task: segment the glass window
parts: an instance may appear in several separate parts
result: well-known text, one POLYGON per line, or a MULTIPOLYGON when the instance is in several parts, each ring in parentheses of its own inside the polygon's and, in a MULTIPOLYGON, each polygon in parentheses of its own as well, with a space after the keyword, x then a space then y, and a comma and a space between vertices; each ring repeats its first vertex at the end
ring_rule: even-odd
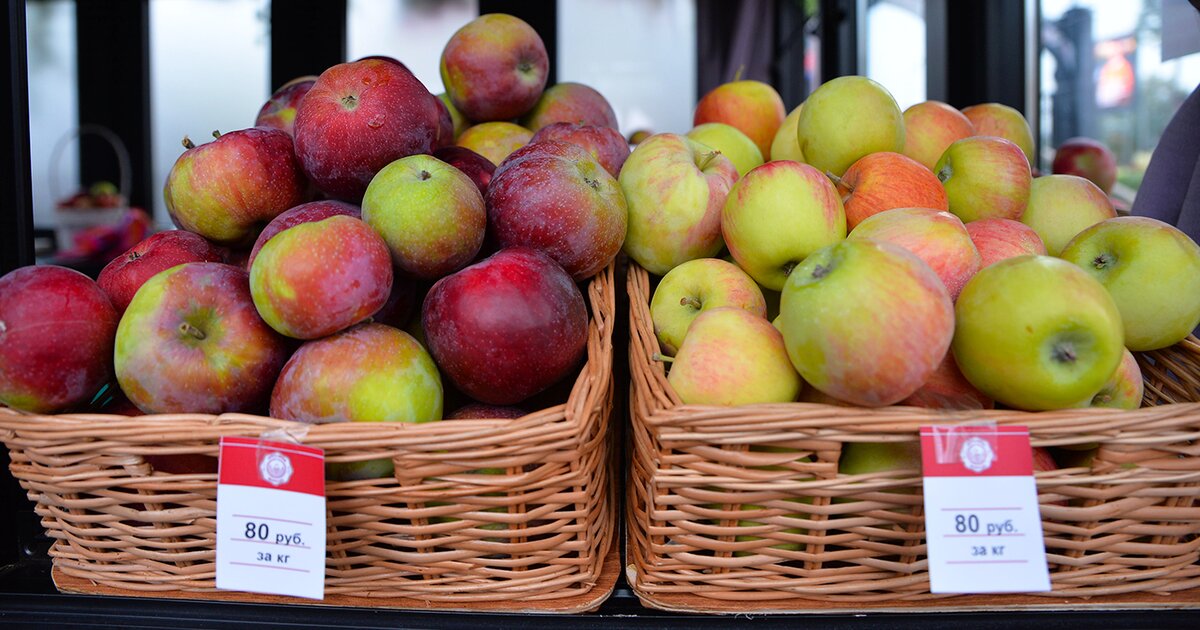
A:
POLYGON ((696 103, 696 0, 572 0, 558 4, 558 32, 563 34, 558 43, 557 78, 559 82, 582 82, 602 93, 614 108, 621 132, 627 136, 636 130, 685 133, 691 128, 693 110, 696 103))
POLYGON ((1113 195, 1131 201, 1162 131, 1182 102, 1200 82, 1200 55, 1195 54, 1200 37, 1200 15, 1183 0, 1041 0, 1042 25, 1040 127, 1043 166, 1051 163, 1055 147, 1068 138, 1085 135, 1105 143, 1115 153, 1118 163, 1118 183, 1113 195))
POLYGON ((54 160, 52 155, 55 145, 70 137, 78 124, 78 95, 76 76, 75 4, 73 0, 51 0, 27 3, 26 12, 28 78, 33 209, 35 226, 51 228, 55 222, 53 209, 57 200, 75 192, 79 184, 79 163, 78 142, 65 141, 60 155, 54 160))
POLYGON ((478 0, 449 0, 442 2, 423 0, 349 0, 347 12, 347 53, 350 60, 372 55, 390 56, 403 62, 432 93, 437 94, 445 91, 439 72, 440 57, 446 43, 458 29, 478 16, 478 0))
POLYGON ((926 28, 924 0, 868 0, 867 5, 866 28, 866 75, 881 84, 891 92, 901 110, 926 100, 926 28))
MULTIPOLYGON (((225 132, 253 126, 258 111, 271 94, 269 74, 269 0, 156 0, 150 3, 151 94, 153 177, 160 191, 170 169, 183 150, 181 140, 186 134, 198 144, 209 141, 214 130, 225 132)), ((154 218, 159 226, 170 226, 161 194, 154 197, 154 218)))

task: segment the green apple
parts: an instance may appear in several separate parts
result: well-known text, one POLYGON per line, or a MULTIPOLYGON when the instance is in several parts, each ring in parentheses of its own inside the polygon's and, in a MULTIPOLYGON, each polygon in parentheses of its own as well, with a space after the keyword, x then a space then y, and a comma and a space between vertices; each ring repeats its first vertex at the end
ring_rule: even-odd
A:
POLYGON ((1019 220, 1027 205, 1032 179, 1027 158, 1015 144, 1001 138, 981 136, 973 136, 956 141, 950 145, 935 165, 934 171, 946 191, 950 211, 967 223, 980 219, 999 218, 1019 220))
POLYGON ((790 359, 805 381, 829 395, 854 404, 873 407, 891 405, 913 394, 926 382, 942 360, 950 344, 954 326, 953 306, 945 287, 931 268, 910 252, 894 244, 869 240, 847 240, 814 253, 792 271, 782 292, 780 323, 790 359))
POLYGON ((843 475, 855 475, 906 470, 913 471, 915 477, 922 471, 922 459, 920 443, 915 441, 904 442, 850 442, 843 445, 838 464, 838 474, 843 475))
POLYGON ((1100 282, 1112 296, 1120 310, 1124 325, 1125 345, 1132 351, 1147 351, 1171 346, 1188 336, 1200 323, 1200 247, 1183 232, 1166 223, 1146 217, 1116 217, 1091 226, 1076 236, 1062 251, 1061 258, 1074 263, 1100 282))
POLYGON ((785 118, 772 141, 769 154, 771 160, 788 160, 800 162, 804 162, 804 156, 799 146, 798 133, 798 123, 803 103, 791 111, 785 118))
POLYGON ((720 229, 720 214, 728 193, 738 178, 737 170, 727 157, 687 137, 674 134, 657 134, 641 142, 625 161, 618 178, 628 209, 628 224, 623 249, 632 259, 653 274, 662 275, 687 260, 716 256, 723 246, 720 229))
POLYGON ((714 308, 727 307, 740 308, 762 318, 766 318, 766 306, 763 295, 758 286, 751 278, 735 265, 719 259, 703 258, 685 262, 669 271, 657 285, 650 303, 650 311, 656 335, 664 354, 673 357, 683 342, 688 328, 700 313, 714 308))
POLYGON ((1095 184, 1084 178, 1071 175, 1047 175, 1033 179, 1028 203, 1020 221, 1034 230, 1042 240, 1049 255, 1058 256, 1069 241, 1086 228, 1105 220, 1116 217, 1116 212, 1108 196, 1095 184))
POLYGON ((857 160, 869 154, 883 151, 902 152, 905 142, 905 136, 903 116, 894 98, 882 85, 863 76, 846 76, 833 79, 823 84, 808 97, 801 112, 797 125, 799 147, 806 161, 823 173, 827 171, 839 177, 857 160))
POLYGON ((964 288, 955 306, 956 324, 953 345, 954 358, 965 377, 984 394, 1005 405, 1024 410, 1046 410, 1068 408, 1097 393, 1120 364, 1123 348, 1121 316, 1112 298, 1100 283, 1070 263, 1048 256, 1021 256, 1004 260, 981 270, 964 288))
POLYGON ((695 318, 682 345, 671 364, 667 380, 685 404, 719 405, 727 406, 794 401, 804 384, 789 362, 782 335, 764 318, 740 308, 723 307, 704 311, 695 318))
POLYGON ((1135 357, 1130 350, 1126 349, 1119 367, 1100 390, 1093 396, 1081 402, 1077 407, 1098 407, 1124 409, 1130 410, 1140 408, 1144 394, 1144 382, 1142 373, 1135 357))
POLYGON ((963 108, 962 113, 971 123, 977 136, 992 136, 1004 138, 1016 144, 1022 151, 1031 165, 1036 162, 1033 134, 1029 123, 1019 111, 1009 106, 998 103, 985 103, 963 108))
POLYGON ((738 129, 730 125, 722 123, 704 123, 695 127, 686 134, 693 140, 718 151, 729 158, 737 170, 739 176, 744 176, 752 169, 764 163, 764 159, 761 151, 750 138, 738 129))
POLYGON ((789 273, 814 251, 843 240, 846 235, 846 218, 842 202, 830 180, 820 171, 808 165, 789 161, 774 161, 757 168, 736 183, 726 199, 721 217, 721 230, 731 254, 739 266, 766 289, 781 290, 789 273))

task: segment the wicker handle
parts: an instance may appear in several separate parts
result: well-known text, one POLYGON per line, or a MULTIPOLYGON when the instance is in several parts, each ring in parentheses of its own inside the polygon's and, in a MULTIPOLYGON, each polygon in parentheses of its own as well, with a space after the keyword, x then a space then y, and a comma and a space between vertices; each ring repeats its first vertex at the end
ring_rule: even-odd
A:
POLYGON ((62 155, 70 142, 81 138, 86 135, 95 135, 107 140, 117 158, 120 175, 119 193, 127 200, 132 185, 131 181, 132 177, 131 160, 126 146, 117 134, 108 128, 94 124, 85 124, 67 132, 56 143, 50 155, 49 181, 52 198, 57 200, 63 197, 58 167, 61 161, 62 155))

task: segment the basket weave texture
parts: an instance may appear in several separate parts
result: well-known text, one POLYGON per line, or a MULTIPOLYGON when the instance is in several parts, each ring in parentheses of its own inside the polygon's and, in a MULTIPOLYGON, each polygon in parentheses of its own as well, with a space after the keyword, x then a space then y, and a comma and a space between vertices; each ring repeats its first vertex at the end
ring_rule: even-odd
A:
MULTIPOLYGON (((663 364, 652 359, 658 349, 648 305, 652 289, 649 273, 632 263, 629 270, 632 463, 628 488, 628 577, 642 602, 658 608, 715 612, 786 611, 817 607, 952 604, 956 596, 929 593, 920 470, 839 476, 837 468, 842 446, 851 442, 916 442, 922 425, 984 421, 1029 427, 1033 446, 1100 444, 1091 465, 1037 473, 1036 479, 1053 592, 1040 599, 1021 596, 1021 601, 1182 591, 1200 586, 1200 507, 1195 506, 1200 487, 1200 346, 1194 338, 1138 357, 1147 385, 1141 410, 1083 409, 1033 413, 1001 410, 949 412, 903 407, 868 409, 801 403, 717 407, 682 404, 667 381, 663 364)), ((991 605, 1017 600, 1016 596, 995 596, 991 605)))
MULTIPOLYGON (((500 602, 524 602, 523 611, 579 612, 554 602, 578 601, 601 581, 599 573, 615 537, 615 481, 610 423, 613 405, 612 338, 615 303, 614 269, 611 265, 590 282, 587 292, 591 307, 586 360, 566 402, 513 420, 456 420, 418 425, 342 423, 313 426, 241 414, 125 416, 97 415, 30 416, 0 407, 0 436, 11 452, 11 472, 27 491, 51 539, 54 573, 129 592, 178 596, 182 592, 214 594, 216 474, 171 474, 153 470, 144 455, 217 455, 220 436, 254 436, 283 428, 301 436, 300 443, 324 449, 327 463, 393 458, 395 478, 326 483, 328 526, 325 595, 363 598, 358 605, 386 605, 387 599, 406 598, 428 608, 493 609, 500 602)), ((587 600, 592 608, 609 593, 587 600)))

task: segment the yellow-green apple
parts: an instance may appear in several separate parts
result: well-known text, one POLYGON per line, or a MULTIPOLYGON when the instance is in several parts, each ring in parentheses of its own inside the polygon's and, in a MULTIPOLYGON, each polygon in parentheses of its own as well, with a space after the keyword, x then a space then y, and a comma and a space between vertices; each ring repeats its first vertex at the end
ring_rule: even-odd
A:
POLYGON ((1069 175, 1047 175, 1033 179, 1028 203, 1020 221, 1034 230, 1040 237, 1049 255, 1058 256, 1069 241, 1086 228, 1117 215, 1109 197, 1094 184, 1085 178, 1069 175))
POLYGON ((959 369, 951 352, 947 352, 946 356, 924 384, 912 395, 900 402, 898 405, 938 409, 969 410, 994 409, 994 402, 967 381, 959 369))
MULTIPOLYGON (((443 390, 437 367, 426 351, 407 333, 382 324, 368 323, 302 345, 284 365, 271 394, 270 411, 272 417, 308 423, 352 422, 394 422, 423 423, 441 420, 443 408, 443 390)), ((393 471, 392 458, 348 462, 328 462, 326 468, 327 477, 336 480, 370 479, 390 477, 393 471)))
POLYGON ((123 313, 139 287, 148 279, 159 272, 179 264, 190 262, 222 262, 225 252, 201 236, 184 230, 167 230, 150 236, 108 263, 97 277, 96 283, 110 299, 119 316, 123 313))
POLYGON ((261 226, 286 210, 308 200, 309 186, 293 148, 291 136, 279 129, 251 128, 220 135, 212 142, 197 146, 184 137, 185 151, 176 161, 168 174, 164 189, 164 198, 167 210, 176 225, 222 245, 247 245, 253 240, 261 226))
POLYGON ((1064 141, 1056 150, 1052 166, 1052 173, 1074 175, 1086 178, 1095 184, 1106 194, 1111 193, 1117 177, 1117 165, 1115 156, 1106 145, 1094 139, 1083 137, 1076 137, 1064 141))
POLYGON ((894 404, 914 394, 928 379, 944 358, 954 332, 954 312, 950 297, 938 276, 915 255, 897 245, 869 240, 846 240, 813 253, 790 273, 782 290, 780 324, 791 361, 806 382, 836 398, 863 406, 876 407, 894 404))
POLYGON ((769 151, 770 160, 790 160, 804 163, 804 157, 799 145, 797 126, 803 103, 791 111, 785 118, 772 141, 769 151))
POLYGON ((607 99, 598 91, 584 84, 573 82, 562 82, 545 89, 540 98, 530 111, 519 120, 521 125, 535 132, 548 125, 561 122, 592 126, 601 126, 617 129, 618 125, 615 113, 607 99))
POLYGON ((413 74, 400 64, 376 57, 332 66, 323 72, 298 107, 294 127, 296 153, 306 173, 315 186, 329 197, 358 203, 371 179, 384 166, 404 156, 429 152, 438 147, 443 121, 438 101, 413 74))
POLYGON ((994 136, 1006 139, 1017 145, 1026 156, 1027 162, 1031 165, 1036 163, 1033 134, 1029 123, 1019 111, 1009 106, 998 103, 984 103, 963 108, 962 113, 971 123, 977 136, 994 136))
POLYGON ((1182 231, 1166 223, 1147 217, 1116 217, 1089 227, 1074 238, 1062 251, 1061 258, 1077 265, 1106 288, 1120 309, 1126 347, 1134 351, 1145 351, 1168 347, 1182 340, 1200 324, 1200 247, 1182 231))
POLYGON ((984 394, 1010 407, 1033 411, 1067 408, 1097 393, 1117 368, 1123 352, 1121 316, 1112 298, 1100 283, 1070 263, 1048 256, 1022 256, 1004 260, 979 271, 963 290, 955 306, 956 324, 953 346, 954 357, 964 376, 984 394))
POLYGON ((505 14, 485 14, 469 22, 453 34, 443 49, 440 61, 440 74, 447 93, 455 107, 468 119, 478 122, 514 119, 528 112, 540 99, 548 77, 549 62, 546 49, 540 36, 529 24, 514 16, 505 14))
POLYGON ((1027 205, 1032 179, 1027 158, 1017 145, 1002 138, 987 136, 973 136, 953 142, 936 164, 934 171, 945 189, 951 211, 966 223, 980 219, 1001 218, 1019 220, 1027 205))
POLYGON ((497 170, 489 186, 486 197, 487 228, 495 237, 500 247, 529 247, 545 252, 577 280, 589 278, 609 264, 619 252, 625 239, 628 212, 626 202, 616 179, 580 147, 555 141, 545 141, 529 147, 545 147, 512 161, 497 170), (574 158, 551 154, 556 150, 575 152, 574 158))
POLYGON ((249 270, 262 246, 275 235, 288 228, 300 224, 324 219, 336 215, 343 215, 361 219, 361 209, 356 205, 334 200, 320 200, 299 205, 280 214, 263 228, 250 251, 244 267, 249 270))
POLYGON ((763 317, 737 307, 719 307, 705 310, 696 316, 670 366, 668 381, 685 404, 722 405, 728 406, 794 401, 803 384, 788 358, 782 335, 763 317))
POLYGON ((438 365, 459 390, 478 401, 496 405, 514 405, 563 379, 576 367, 586 348, 588 321, 585 299, 573 280, 553 259, 538 251, 525 248, 509 248, 438 281, 427 294, 422 310, 422 324, 430 351, 438 365))
POLYGON ((472 121, 468 120, 453 104, 448 95, 444 92, 436 95, 445 107, 451 118, 453 138, 457 138, 460 134, 473 124, 472 121))
POLYGON ((535 133, 529 143, 534 143, 546 140, 556 140, 581 146, 614 177, 618 177, 624 163, 630 154, 629 145, 615 128, 604 126, 580 125, 575 123, 559 122, 544 126, 535 133))
POLYGON ((521 408, 512 406, 492 405, 480 403, 469 403, 446 415, 445 419, 449 420, 456 419, 516 419, 525 416, 528 412, 521 408))
POLYGON ((527 144, 532 138, 533 132, 523 127, 509 122, 498 121, 480 123, 466 129, 456 139, 457 146, 469 149, 485 157, 497 166, 515 150, 527 144))
POLYGON ((833 185, 825 175, 812 166, 790 161, 776 161, 767 163, 753 170, 735 184, 725 201, 721 217, 721 231, 731 254, 739 266, 766 289, 781 290, 789 274, 813 252, 843 240, 846 235, 846 220, 842 202, 833 185))
POLYGON ((316 81, 317 76, 302 76, 289 81, 276 90, 262 107, 256 117, 255 126, 262 126, 280 129, 291 135, 298 104, 316 81))
POLYGON ((721 211, 729 191, 739 177, 736 168, 726 156, 687 137, 674 134, 657 134, 638 144, 623 166, 618 180, 628 205, 628 229, 623 250, 635 261, 653 274, 662 275, 685 261, 715 256, 723 247, 721 232, 721 211))
POLYGON ((853 230, 860 222, 877 213, 896 208, 928 208, 938 210, 949 210, 949 205, 945 191, 940 182, 933 173, 910 158, 898 153, 888 152, 878 152, 862 157, 849 167, 841 177, 833 177, 842 198, 847 220, 848 229, 853 230))
POLYGON ((450 146, 437 149, 431 154, 436 158, 454 167, 469 177, 475 184, 481 195, 485 194, 496 167, 489 159, 465 147, 450 146))
POLYGON ((966 224, 966 228, 981 257, 981 269, 1005 259, 1023 255, 1045 255, 1047 251, 1041 239, 1033 229, 1019 221, 998 218, 977 220, 966 224))
POLYGON ((430 155, 414 155, 397 160, 380 171, 368 187, 363 199, 362 219, 383 237, 395 265, 418 279, 435 280, 464 267, 474 259, 482 244, 487 221, 483 199, 476 184, 463 172, 430 155))
POLYGON ((105 292, 90 278, 80 272, 59 266, 45 265, 21 267, 0 277, 0 404, 35 413, 55 413, 89 401, 110 379, 114 338, 119 318, 105 292))
POLYGON ((863 221, 848 234, 847 239, 869 239, 896 244, 915 254, 935 272, 944 284, 952 301, 956 300, 964 285, 981 268, 981 258, 961 220, 948 212, 926 208, 897 208, 876 214, 863 221))
POLYGON ((751 80, 738 80, 717 86, 700 99, 694 112, 693 127, 709 123, 723 123, 733 126, 750 138, 758 148, 763 159, 769 161, 772 142, 786 115, 786 110, 779 94, 773 87, 763 82, 751 80))
POLYGON ((1100 390, 1096 394, 1076 405, 1078 407, 1097 407, 1133 410, 1141 406, 1144 394, 1144 382, 1142 373, 1135 357, 1130 350, 1126 349, 1119 367, 1100 390))
POLYGON ((645 129, 640 129, 631 133, 628 137, 628 141, 631 146, 635 146, 652 136, 655 135, 652 131, 645 129))
POLYGON ((279 333, 296 339, 313 339, 329 335, 363 321, 381 309, 390 295, 393 279, 393 271, 387 245, 381 237, 364 222, 351 216, 336 215, 324 219, 299 224, 280 232, 264 243, 250 269, 250 288, 254 304, 265 322, 279 333))
POLYGON ((868 154, 882 151, 899 152, 904 148, 905 134, 902 114, 893 96, 881 85, 863 76, 842 76, 821 84, 806 100, 797 124, 799 147, 806 161, 823 173, 828 172, 840 176, 856 161, 868 154))
POLYGON ((764 162, 763 156, 757 146, 749 137, 733 126, 722 123, 706 123, 695 127, 686 133, 689 138, 718 151, 727 156, 737 169, 739 176, 743 176, 751 170, 764 162))
POLYGON ((684 262, 670 270, 660 281, 653 294, 650 304, 651 318, 663 355, 674 356, 683 341, 691 323, 702 312, 713 309, 727 307, 744 309, 760 318, 766 319, 766 306, 763 295, 756 282, 735 265, 716 258, 701 258, 684 262))
POLYGON ((958 110, 943 102, 931 100, 911 105, 903 114, 905 133, 905 141, 903 153, 932 171, 940 157, 953 142, 974 135, 975 131, 969 119, 958 110))
POLYGON ((838 463, 838 474, 843 475, 858 475, 882 472, 911 471, 918 476, 923 469, 920 443, 915 441, 904 442, 850 442, 843 444, 838 463))
POLYGON ((220 263, 199 262, 182 264, 155 275, 138 290, 117 327, 114 355, 116 378, 129 400, 145 413, 191 413, 264 412, 275 381, 289 354, 288 342, 262 320, 252 301, 248 275, 243 269, 220 263))

